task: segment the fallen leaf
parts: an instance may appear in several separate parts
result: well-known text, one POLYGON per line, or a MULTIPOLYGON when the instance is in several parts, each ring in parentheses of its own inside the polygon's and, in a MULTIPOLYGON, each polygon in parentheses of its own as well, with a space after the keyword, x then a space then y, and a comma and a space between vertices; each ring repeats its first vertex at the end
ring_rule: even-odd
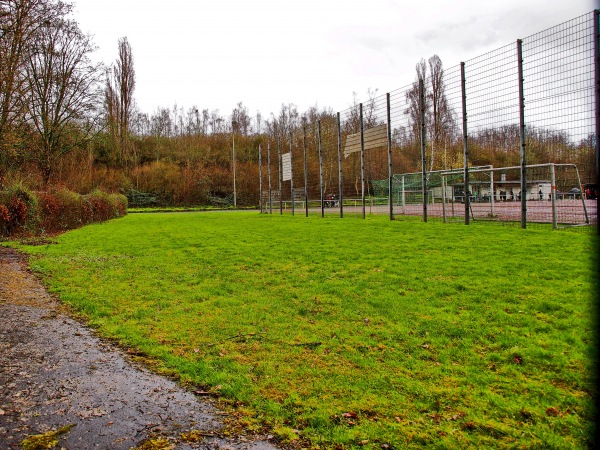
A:
POLYGON ((357 416, 357 414, 353 412, 342 413, 342 417, 347 418, 356 418, 357 416))
POLYGON ((519 365, 523 363, 523 358, 521 356, 517 355, 516 354, 513 358, 514 363, 519 365))
POLYGON ((475 423, 471 421, 462 425, 462 429, 464 429, 473 430, 475 427, 475 423))
POLYGON ((546 410, 546 415, 550 416, 555 417, 559 415, 559 411, 558 409, 554 407, 551 407, 546 410))
POLYGON ((431 348, 430 347, 429 344, 424 344, 423 343, 422 348, 427 349, 431 348))

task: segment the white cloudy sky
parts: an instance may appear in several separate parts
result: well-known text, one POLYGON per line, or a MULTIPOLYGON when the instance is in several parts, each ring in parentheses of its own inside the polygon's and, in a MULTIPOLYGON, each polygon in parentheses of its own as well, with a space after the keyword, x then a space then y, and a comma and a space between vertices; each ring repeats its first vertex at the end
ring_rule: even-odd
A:
POLYGON ((75 0, 75 17, 83 30, 94 35, 99 49, 94 58, 109 64, 117 58, 117 39, 127 36, 134 55, 137 84, 135 96, 139 109, 150 114, 158 107, 171 107, 175 104, 184 108, 217 109, 226 116, 241 100, 253 116, 259 110, 264 117, 278 111, 283 103, 294 103, 301 112, 314 105, 342 110, 350 106, 355 91, 359 100, 367 99, 367 89, 378 89, 379 95, 407 85, 413 81, 415 63, 438 53, 446 68, 591 11, 599 6, 597 0, 306 0, 300 1, 274 0, 75 0))

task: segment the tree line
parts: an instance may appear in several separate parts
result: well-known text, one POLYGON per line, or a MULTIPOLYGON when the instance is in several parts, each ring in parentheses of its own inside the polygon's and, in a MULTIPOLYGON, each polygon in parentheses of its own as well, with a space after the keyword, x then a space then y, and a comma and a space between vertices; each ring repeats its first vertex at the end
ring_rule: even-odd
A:
MULTIPOLYGON (((294 104, 283 104, 278 112, 265 117, 259 112, 253 113, 240 101, 227 116, 216 109, 161 107, 152 113, 140 112, 135 103, 136 72, 133 51, 126 37, 118 39, 116 60, 110 65, 92 62, 91 56, 96 48, 90 35, 83 33, 72 16, 73 5, 58 0, 0 0, 0 189, 18 181, 38 190, 61 186, 84 194, 98 188, 112 192, 148 194, 158 204, 221 204, 232 198, 232 140, 235 135, 238 204, 258 204, 258 147, 262 148, 262 161, 266 165, 268 147, 272 150, 272 188, 277 189, 277 144, 284 154, 292 139, 294 148, 301 149, 305 141, 312 154, 307 163, 311 179, 308 188, 311 195, 318 195, 319 171, 323 171, 326 192, 337 189, 337 115, 331 108, 312 107, 301 113, 294 104), (315 156, 318 121, 321 125, 323 165, 315 156)), ((394 173, 419 171, 421 167, 419 140, 420 116, 418 79, 425 80, 425 126, 427 133, 427 170, 462 167, 462 138, 459 122, 446 97, 443 64, 438 55, 416 64, 415 84, 406 93, 406 106, 402 112, 410 125, 393 129, 394 173)), ((594 136, 574 145, 565 132, 528 128, 528 162, 571 162, 580 164, 585 178, 594 179, 594 136)), ((504 125, 480 131, 470 139, 471 164, 519 165, 519 131, 517 125, 504 125)), ((344 160, 344 190, 350 194, 359 192, 360 160, 356 154, 344 160)), ((377 150, 365 155, 369 179, 387 179, 387 153, 377 150)), ((375 126, 381 119, 377 114, 377 90, 368 90, 363 113, 364 127, 375 126)), ((354 93, 354 100, 344 121, 344 133, 354 133, 358 128, 358 102, 354 93)), ((301 157, 295 157, 296 174, 303 171, 301 157)))

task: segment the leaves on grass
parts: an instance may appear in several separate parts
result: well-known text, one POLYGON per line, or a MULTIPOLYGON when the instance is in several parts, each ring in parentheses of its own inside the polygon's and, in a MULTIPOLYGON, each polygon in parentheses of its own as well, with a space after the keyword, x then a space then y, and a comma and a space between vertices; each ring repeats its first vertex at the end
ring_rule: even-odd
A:
POLYGON ((471 431, 475 429, 475 423, 472 421, 471 421, 464 423, 461 427, 464 431, 465 429, 471 431))
POLYGON ((531 421, 533 418, 533 414, 523 408, 520 410, 520 414, 524 421, 527 422, 531 421))
POLYGON ((518 365, 522 365, 523 363, 523 358, 519 355, 514 355, 513 360, 514 363, 518 365))
POLYGON ((553 417, 555 417, 559 415, 560 413, 558 409, 554 407, 548 407, 550 408, 546 409, 546 415, 553 417))
POLYGON ((341 423, 350 426, 354 426, 357 424, 358 414, 354 412, 345 412, 340 415, 333 415, 331 419, 332 419, 333 422, 341 423))
POLYGON ((313 342, 311 342, 297 343, 290 344, 291 346, 300 347, 304 347, 310 349, 314 349, 323 344, 321 343, 323 342, 317 341, 313 342))

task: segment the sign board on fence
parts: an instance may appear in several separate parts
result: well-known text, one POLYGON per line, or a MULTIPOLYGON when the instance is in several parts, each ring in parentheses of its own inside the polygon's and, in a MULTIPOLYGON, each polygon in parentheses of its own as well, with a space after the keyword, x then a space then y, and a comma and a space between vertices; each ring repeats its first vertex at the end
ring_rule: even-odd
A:
MULTIPOLYGON (((364 140, 364 147, 365 151, 381 147, 387 147, 387 124, 383 124, 367 129, 363 130, 364 140)), ((360 136, 360 132, 351 134, 346 137, 346 141, 343 153, 346 159, 351 153, 360 152, 361 148, 360 136)))
POLYGON ((287 152, 289 153, 282 154, 282 180, 284 181, 288 181, 292 179, 292 170, 291 157, 291 153, 287 152))

